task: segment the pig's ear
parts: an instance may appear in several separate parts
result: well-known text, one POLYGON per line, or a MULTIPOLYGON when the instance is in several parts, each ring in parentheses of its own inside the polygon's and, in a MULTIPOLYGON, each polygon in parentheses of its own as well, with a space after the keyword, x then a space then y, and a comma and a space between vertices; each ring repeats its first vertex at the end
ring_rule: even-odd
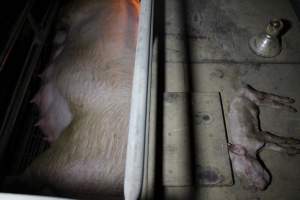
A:
POLYGON ((247 151, 243 146, 238 144, 234 144, 228 143, 228 148, 230 152, 235 154, 238 155, 243 156, 241 155, 246 155, 247 151))

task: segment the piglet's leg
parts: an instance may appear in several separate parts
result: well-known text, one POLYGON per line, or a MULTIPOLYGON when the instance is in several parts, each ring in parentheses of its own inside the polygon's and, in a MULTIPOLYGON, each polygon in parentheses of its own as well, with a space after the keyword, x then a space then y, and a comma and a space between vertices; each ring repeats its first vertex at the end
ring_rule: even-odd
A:
POLYGON ((263 135, 266 142, 269 142, 278 144, 286 146, 290 146, 297 145, 300 147, 300 140, 298 139, 297 139, 290 137, 284 137, 273 134, 269 132, 264 131, 260 133, 264 134, 263 135))
POLYGON ((266 145, 265 147, 272 150, 280 152, 284 152, 290 154, 299 154, 300 152, 300 140, 294 138, 288 137, 284 137, 278 136, 268 132, 261 132, 264 137, 265 143, 266 141, 266 145))
POLYGON ((295 102, 295 100, 289 97, 286 97, 273 94, 260 91, 257 90, 248 85, 245 85, 241 90, 240 92, 241 94, 249 99, 259 106, 262 105, 269 106, 278 109, 284 109, 290 112, 297 112, 297 111, 293 106, 289 105, 295 102))
POLYGON ((275 151, 280 152, 286 153, 290 155, 300 154, 300 149, 298 149, 294 147, 290 147, 284 146, 274 143, 266 143, 265 148, 275 151))
POLYGON ((57 29, 55 36, 53 40, 53 47, 54 47, 53 51, 52 60, 53 60, 57 59, 62 52, 63 52, 64 48, 65 41, 67 40, 68 28, 66 25, 64 27, 63 25, 57 29))
POLYGON ((53 83, 50 82, 43 86, 43 87, 40 91, 35 99, 39 99, 38 104, 37 104, 40 110, 40 114, 41 118, 36 124, 42 131, 47 141, 51 142, 55 141, 67 126, 72 122, 73 116, 70 110, 68 103, 53 83))

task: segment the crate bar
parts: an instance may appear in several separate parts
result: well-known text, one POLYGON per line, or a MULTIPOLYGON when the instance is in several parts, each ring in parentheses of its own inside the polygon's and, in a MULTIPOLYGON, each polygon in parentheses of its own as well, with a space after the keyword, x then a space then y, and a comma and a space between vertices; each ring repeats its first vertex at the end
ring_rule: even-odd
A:
MULTIPOLYGON (((48 25, 44 29, 39 31, 39 33, 35 33, 35 38, 32 43, 30 48, 28 51, 28 55, 24 64, 22 67, 23 69, 17 82, 11 101, 6 112, 5 117, 1 126, 0 127, 0 134, 1 138, 0 145, 0 162, 4 157, 5 151, 7 146, 13 129, 16 121, 25 96, 31 79, 36 66, 44 44, 46 40, 46 37, 43 37, 43 41, 38 40, 39 34, 48 35, 52 24, 55 17, 58 11, 59 5, 59 1, 53 1, 52 8, 53 9, 50 13, 50 9, 48 10, 47 17, 49 21, 48 25)), ((26 7, 27 12, 25 17, 29 15, 29 11, 26 7)), ((16 37, 13 34, 12 37, 16 37)), ((0 176, 1 178, 1 173, 0 176)))
POLYGON ((133 81, 129 127, 126 164, 124 188, 125 200, 135 200, 139 198, 142 188, 144 165, 145 141, 147 127, 148 104, 149 74, 151 62, 152 44, 153 11, 154 0, 141 0, 141 11, 139 19, 139 24, 135 63, 133 81))

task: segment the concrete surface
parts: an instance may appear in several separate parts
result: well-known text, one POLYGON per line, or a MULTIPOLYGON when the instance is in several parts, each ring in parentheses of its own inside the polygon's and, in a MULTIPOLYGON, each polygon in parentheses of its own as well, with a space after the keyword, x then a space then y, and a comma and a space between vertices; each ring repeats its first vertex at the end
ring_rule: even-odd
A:
POLYGON ((196 183, 200 185, 213 186, 217 186, 232 185, 233 183, 228 153, 226 133, 224 125, 224 121, 219 93, 192 93, 192 100, 193 108, 192 115, 192 119, 188 116, 187 106, 189 99, 187 93, 175 92, 169 92, 164 94, 164 136, 163 143, 164 161, 163 166, 164 178, 163 182, 165 186, 180 186, 191 185, 192 181, 190 176, 194 176, 196 183), (195 147, 195 153, 194 158, 190 158, 191 146, 192 141, 195 147), (195 174, 189 174, 192 161, 194 165, 195 174), (194 137, 191 140, 190 128, 193 128, 194 137), (189 120, 193 120, 192 127, 189 127, 189 120))
MULTIPOLYGON (((270 92, 295 98, 296 100, 295 107, 300 111, 300 93, 299 89, 300 81, 300 65, 282 64, 264 64, 260 65, 244 64, 194 64, 193 69, 195 92, 221 92, 225 118, 227 118, 228 109, 231 100, 242 82, 247 83, 260 90, 270 92)), ((261 157, 265 164, 272 174, 272 182, 269 188, 263 192, 253 192, 243 189, 236 178, 235 183, 232 187, 197 187, 198 199, 213 200, 224 199, 237 200, 252 199, 271 200, 275 199, 286 200, 300 199, 300 166, 300 156, 289 156, 283 153, 274 152, 266 150, 261 153, 261 157)), ((300 138, 299 130, 300 128, 300 113, 289 113, 285 111, 262 107, 260 117, 262 129, 284 136, 300 138)), ((167 69, 170 73, 167 74, 167 89, 172 91, 176 90, 176 86, 180 90, 184 89, 183 83, 174 84, 172 76, 176 77, 176 71, 178 72, 183 65, 177 63, 167 65, 167 69)), ((168 199, 185 199, 179 196, 184 194, 185 189, 178 187, 166 188, 168 199)), ((229 140, 230 142, 230 133, 228 133, 229 140)), ((208 145, 199 143, 199 145, 208 145)))
POLYGON ((285 0, 253 0, 249 1, 245 0, 188 0, 184 1, 172 0, 166 0, 166 32, 167 38, 166 42, 167 58, 168 62, 179 62, 184 61, 184 52, 181 46, 183 35, 183 25, 181 21, 182 3, 186 4, 188 10, 187 15, 188 27, 189 31, 188 33, 191 51, 191 61, 196 62, 220 62, 224 61, 241 62, 285 62, 300 62, 300 40, 299 36, 300 32, 300 27, 295 14, 289 2, 285 0), (289 23, 285 26, 288 30, 282 37, 283 52, 275 58, 267 59, 254 55, 248 47, 248 42, 251 37, 264 31, 267 23, 274 18, 286 19, 289 23))
MULTIPOLYGON (((165 65, 166 79, 166 85, 165 92, 220 93, 225 120, 225 125, 228 126, 227 117, 230 101, 243 82, 247 83, 259 90, 296 98, 295 107, 300 110, 300 26, 289 2, 284 0, 254 0, 250 1, 242 0, 190 0, 186 1, 172 0, 166 0, 166 61, 165 65), (248 46, 248 40, 255 34, 262 32, 266 23, 273 17, 288 19, 292 25, 288 31, 283 35, 283 51, 278 57, 267 59, 256 56, 250 50, 248 46), (184 29, 180 14, 180 2, 188 2, 189 8, 189 28, 188 37, 190 55, 186 56, 184 29), (189 84, 188 75, 192 83, 192 92, 189 84)), ((165 187, 166 199, 236 200, 295 200, 300 199, 300 156, 289 156, 283 153, 274 152, 269 150, 265 150, 259 155, 272 175, 272 182, 266 191, 258 192, 248 191, 240 185, 238 179, 234 177, 234 185, 224 187, 214 186, 206 187, 200 186, 193 188, 188 186, 182 187, 165 187), (191 198, 191 193, 197 194, 191 198)), ((300 113, 288 113, 284 111, 262 107, 260 117, 262 129, 284 136, 300 138, 300 113)), ((227 127, 228 138, 230 142, 230 134, 227 127)))

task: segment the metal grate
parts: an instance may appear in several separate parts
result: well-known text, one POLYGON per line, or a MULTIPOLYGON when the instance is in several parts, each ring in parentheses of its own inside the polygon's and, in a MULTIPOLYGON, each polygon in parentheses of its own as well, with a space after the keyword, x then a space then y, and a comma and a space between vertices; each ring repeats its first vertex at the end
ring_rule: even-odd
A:
POLYGON ((0 80, 1 84, 0 93, 0 99, 1 103, 0 112, 0 178, 7 176, 16 175, 22 172, 31 162, 36 156, 45 150, 49 146, 43 141, 41 132, 34 126, 38 117, 38 112, 36 107, 30 103, 30 100, 37 91, 40 85, 39 80, 35 75, 39 73, 46 64, 49 50, 50 38, 50 31, 59 6, 59 1, 45 0, 46 1, 34 0, 30 0, 23 4, 23 12, 10 12, 14 14, 19 13, 18 17, 10 17, 15 20, 10 22, 13 26, 9 29, 8 38, 4 48, 0 49, 0 80))

